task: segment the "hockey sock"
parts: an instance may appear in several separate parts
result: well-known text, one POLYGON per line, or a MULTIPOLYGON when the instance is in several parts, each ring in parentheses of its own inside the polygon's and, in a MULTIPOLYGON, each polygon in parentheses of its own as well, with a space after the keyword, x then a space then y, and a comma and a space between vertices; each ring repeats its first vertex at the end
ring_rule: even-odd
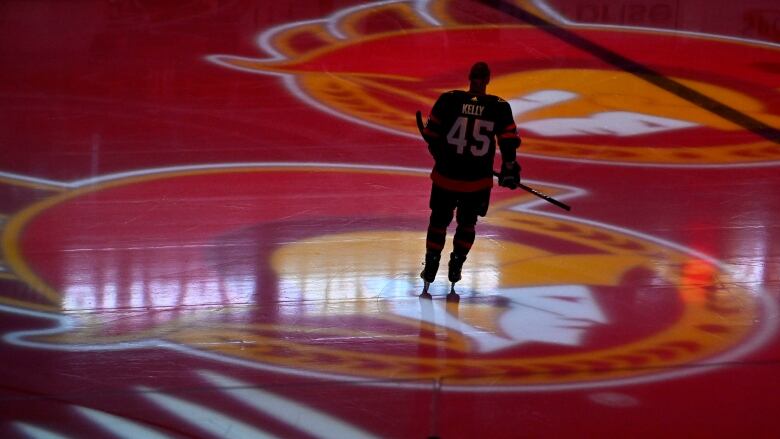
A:
POLYGON ((475 240, 475 225, 470 225, 458 224, 453 241, 453 249, 456 254, 466 256, 469 252, 475 240))
POLYGON ((431 212, 426 241, 426 250, 441 253, 444 247, 446 239, 447 228, 453 217, 453 212, 445 210, 434 210, 431 212))
POLYGON ((445 244, 446 236, 447 229, 433 226, 434 225, 429 225, 427 233, 426 244, 426 251, 432 252, 441 253, 443 249, 445 244))

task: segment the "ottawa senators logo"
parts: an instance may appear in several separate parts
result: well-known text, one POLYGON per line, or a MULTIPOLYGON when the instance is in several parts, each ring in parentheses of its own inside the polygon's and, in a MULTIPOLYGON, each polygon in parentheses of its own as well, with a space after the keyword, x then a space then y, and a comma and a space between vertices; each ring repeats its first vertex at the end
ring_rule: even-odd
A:
MULTIPOLYGON (((3 233, 3 253, 10 269, 30 287, 22 294, 0 296, 0 306, 59 315, 60 326, 7 335, 5 340, 28 346, 60 349, 105 350, 166 347, 215 360, 284 373, 374 383, 445 379, 452 390, 542 390, 658 380, 708 370, 756 348, 773 331, 763 313, 773 312, 771 300, 747 290, 719 262, 681 246, 626 229, 532 211, 532 196, 497 190, 491 211, 479 228, 491 238, 478 240, 464 273, 459 304, 443 301, 447 286, 442 277, 432 286, 433 300, 419 300, 419 273, 429 184, 426 170, 381 167, 270 163, 256 166, 215 166, 172 169, 113 179, 66 191, 28 207, 9 218, 3 233), (329 189, 327 194, 300 194, 299 181, 315 181, 329 189), (170 193, 178 203, 159 203, 170 193), (371 196, 358 196, 363 187, 371 189, 371 196)), ((582 191, 537 182, 540 188, 564 200, 582 191)))
MULTIPOLYGON (((563 40, 487 7, 467 17, 458 14, 457 2, 431 1, 407 1, 354 6, 325 18, 281 25, 263 32, 257 39, 263 54, 260 58, 222 54, 207 58, 218 65, 250 73, 280 76, 290 92, 316 108, 361 125, 414 138, 418 137, 412 116, 417 109, 429 109, 442 90, 465 87, 465 72, 476 59, 488 61, 495 72, 489 91, 510 101, 524 142, 521 153, 542 158, 626 164, 670 166, 726 166, 777 163, 780 157, 777 138, 762 135, 762 129, 752 129, 742 119, 763 127, 780 127, 780 99, 774 68, 779 53, 776 45, 699 35, 577 27, 576 35, 652 70, 654 74, 636 74, 618 62, 608 62, 563 40), (660 80, 672 85, 665 88, 658 86, 660 80), (656 47, 674 48, 655 52, 656 47), (497 23, 486 27, 479 22, 497 23)), ((526 8, 554 23, 557 17, 549 17, 530 2, 520 2, 526 8)))

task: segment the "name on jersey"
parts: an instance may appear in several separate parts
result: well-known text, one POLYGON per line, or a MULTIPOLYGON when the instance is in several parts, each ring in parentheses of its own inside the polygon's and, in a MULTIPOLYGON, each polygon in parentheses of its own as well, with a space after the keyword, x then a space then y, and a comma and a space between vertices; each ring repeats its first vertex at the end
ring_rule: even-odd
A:
POLYGON ((483 106, 471 104, 463 104, 462 109, 462 114, 470 115, 481 116, 483 112, 485 107, 483 106))

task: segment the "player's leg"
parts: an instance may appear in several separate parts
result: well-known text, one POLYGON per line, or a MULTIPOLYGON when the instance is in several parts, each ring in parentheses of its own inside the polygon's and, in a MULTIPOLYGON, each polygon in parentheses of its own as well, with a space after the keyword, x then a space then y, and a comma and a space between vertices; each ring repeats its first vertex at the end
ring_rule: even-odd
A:
POLYGON ((453 250, 450 256, 448 277, 450 282, 454 283, 461 280, 461 273, 462 267, 473 244, 475 239, 475 228, 477 220, 477 214, 472 211, 459 207, 457 217, 457 226, 453 241, 453 250))
POLYGON ((458 205, 456 219, 457 225, 453 241, 453 251, 450 256, 448 278, 453 284, 461 280, 461 271, 468 254, 474 243, 476 234, 475 229, 477 222, 479 216, 484 216, 487 212, 489 202, 490 190, 463 195, 460 200, 458 205))
POLYGON ((433 282, 438 270, 441 254, 445 244, 447 229, 454 216, 455 204, 456 200, 451 192, 433 186, 429 206, 430 204, 431 213, 426 238, 426 245, 425 266, 421 274, 421 276, 426 283, 433 282))

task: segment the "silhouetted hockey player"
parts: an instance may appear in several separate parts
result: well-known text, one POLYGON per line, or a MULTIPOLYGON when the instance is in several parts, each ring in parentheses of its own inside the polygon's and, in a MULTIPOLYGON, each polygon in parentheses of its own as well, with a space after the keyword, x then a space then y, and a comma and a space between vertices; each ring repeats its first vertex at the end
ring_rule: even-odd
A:
POLYGON ((485 62, 476 62, 469 72, 469 91, 453 90, 439 96, 430 114, 422 134, 435 161, 431 174, 432 184, 430 203, 431 214, 427 233, 425 263, 421 276, 425 283, 422 295, 428 295, 429 284, 434 281, 446 239, 447 228, 455 216, 457 224, 448 266, 448 277, 452 285, 450 294, 455 296, 454 284, 460 280, 462 267, 475 239, 475 227, 478 217, 487 214, 493 180, 493 166, 497 138, 502 158, 499 185, 513 189, 519 184, 521 168, 516 159, 516 151, 521 143, 509 103, 498 97, 485 93, 490 79, 490 70, 485 62))

